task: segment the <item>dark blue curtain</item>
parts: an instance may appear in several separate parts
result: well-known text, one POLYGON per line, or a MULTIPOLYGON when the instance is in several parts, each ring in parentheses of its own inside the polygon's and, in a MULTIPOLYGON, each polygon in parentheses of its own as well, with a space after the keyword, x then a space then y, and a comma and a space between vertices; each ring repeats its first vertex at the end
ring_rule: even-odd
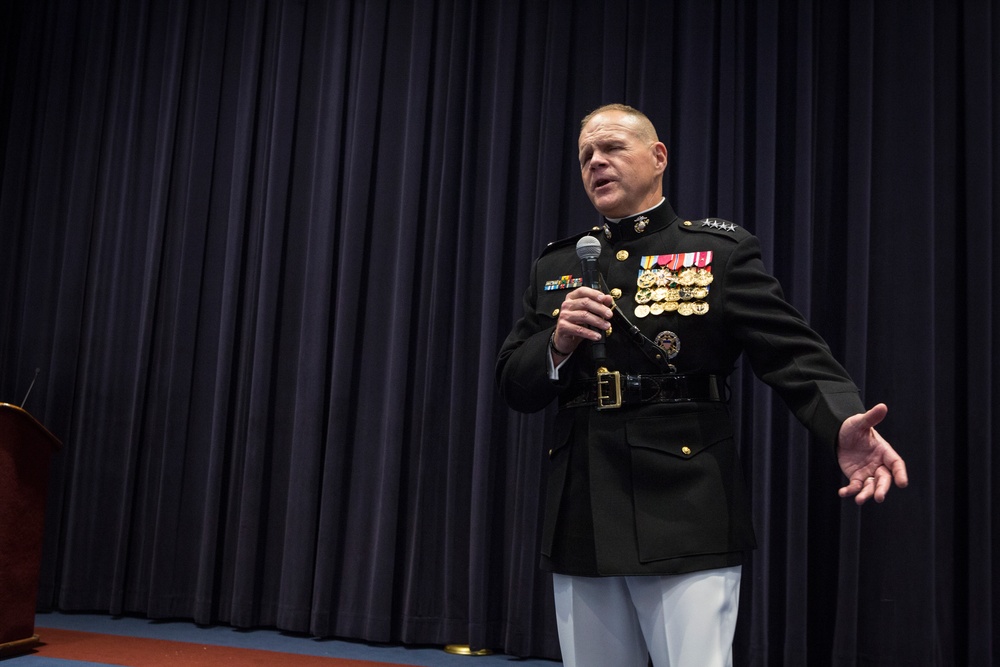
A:
POLYGON ((840 471, 747 368, 734 376, 734 404, 760 545, 745 573, 736 651, 738 664, 991 665, 1000 660, 1000 462, 994 406, 1000 402, 998 228, 1000 178, 1000 10, 988 0, 727 1, 209 0, 16 0, 0 8, 0 400, 19 404, 36 367, 40 378, 25 406, 66 443, 53 468, 39 604, 44 608, 106 611, 381 641, 475 644, 523 655, 558 656, 548 578, 535 568, 549 413, 514 415, 497 399, 492 372, 496 351, 517 315, 531 260, 546 243, 597 223, 578 181, 575 152, 579 118, 598 104, 622 100, 648 112, 670 152, 667 194, 681 216, 728 218, 756 233, 789 299, 809 317, 862 387, 867 402, 890 405, 882 431, 908 461, 912 486, 862 510, 836 497, 840 471))

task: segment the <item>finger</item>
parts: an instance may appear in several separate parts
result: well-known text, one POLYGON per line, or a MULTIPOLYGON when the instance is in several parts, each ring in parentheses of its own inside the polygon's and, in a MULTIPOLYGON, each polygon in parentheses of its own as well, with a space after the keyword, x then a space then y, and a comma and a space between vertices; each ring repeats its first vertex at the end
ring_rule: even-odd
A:
POLYGON ((880 467, 876 472, 876 480, 874 484, 874 500, 878 503, 884 502, 885 498, 891 487, 893 478, 888 469, 880 467))
POLYGON ((599 328, 599 325, 589 326, 581 326, 577 325, 572 327, 572 335, 592 341, 597 341, 602 339, 603 335, 594 329, 599 328))
POLYGON ((887 405, 883 403, 878 403, 862 415, 863 421, 862 428, 870 428, 876 426, 884 420, 888 411, 887 405))
POLYGON ((856 480, 850 480, 848 485, 841 487, 838 492, 841 498, 846 498, 855 495, 861 491, 863 487, 863 481, 855 479, 856 480))
POLYGON ((841 498, 855 497, 855 501, 858 505, 862 505, 873 495, 875 488, 875 478, 870 476, 866 478, 855 478, 850 480, 849 484, 839 489, 839 494, 841 498))
POLYGON ((601 338, 603 332, 609 328, 610 322, 599 314, 584 309, 576 310, 565 309, 560 313, 557 325, 559 332, 564 335, 597 340, 601 338))
POLYGON ((568 293, 565 302, 591 302, 605 306, 609 306, 613 303, 613 299, 609 294, 587 287, 580 287, 568 293))
POLYGON ((588 310, 576 310, 574 311, 565 311, 559 315, 559 322, 563 323, 568 327, 570 327, 574 335, 580 335, 575 332, 580 329, 591 329, 599 331, 603 331, 607 329, 609 325, 608 319, 603 318, 600 314, 592 312, 588 310))
POLYGON ((894 457, 887 465, 891 472, 891 476, 898 488, 906 488, 908 485, 908 474, 904 460, 893 450, 892 453, 894 457))
POLYGON ((860 506, 862 505, 872 498, 876 490, 876 477, 867 477, 862 483, 862 487, 859 493, 855 497, 855 503, 860 506))
POLYGON ((565 337, 569 337, 596 341, 601 339, 603 335, 601 332, 607 329, 608 324, 599 318, 593 315, 578 315, 571 318, 561 318, 559 323, 557 323, 557 334, 560 338, 565 337))

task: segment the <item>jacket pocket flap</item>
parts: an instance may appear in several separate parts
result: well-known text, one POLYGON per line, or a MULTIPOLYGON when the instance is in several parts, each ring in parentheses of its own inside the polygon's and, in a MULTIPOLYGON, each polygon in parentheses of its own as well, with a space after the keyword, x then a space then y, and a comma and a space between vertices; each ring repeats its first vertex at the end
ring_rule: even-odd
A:
POLYGON ((718 442, 732 438, 732 428, 728 414, 724 411, 682 413, 677 415, 652 417, 633 420, 626 424, 626 438, 630 447, 654 450, 680 458, 692 458, 718 442))

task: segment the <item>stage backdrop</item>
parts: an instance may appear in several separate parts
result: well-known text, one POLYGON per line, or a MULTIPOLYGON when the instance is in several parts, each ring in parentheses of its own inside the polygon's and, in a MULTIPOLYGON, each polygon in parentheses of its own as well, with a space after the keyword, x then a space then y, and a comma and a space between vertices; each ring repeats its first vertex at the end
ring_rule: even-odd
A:
POLYGON ((836 497, 841 480, 831 452, 817 448, 776 397, 744 368, 736 369, 734 406, 760 543, 745 574, 736 652, 738 664, 988 665, 1000 661, 1000 543, 998 426, 998 194, 1000 190, 1000 10, 988 0, 657 1, 607 0, 247 0, 16 0, 0 9, 0 169, 0 399, 19 403, 36 368, 40 378, 25 406, 66 443, 53 469, 40 600, 45 608, 146 615, 388 642, 469 643, 519 654, 557 656, 549 579, 535 568, 549 414, 514 415, 497 399, 494 356, 517 314, 531 261, 547 243, 598 223, 579 182, 575 144, 580 116, 601 103, 623 100, 648 112, 669 149, 668 196, 683 217, 726 217, 760 236, 769 265, 862 387, 866 401, 891 407, 881 431, 907 459, 912 486, 862 510, 836 497))

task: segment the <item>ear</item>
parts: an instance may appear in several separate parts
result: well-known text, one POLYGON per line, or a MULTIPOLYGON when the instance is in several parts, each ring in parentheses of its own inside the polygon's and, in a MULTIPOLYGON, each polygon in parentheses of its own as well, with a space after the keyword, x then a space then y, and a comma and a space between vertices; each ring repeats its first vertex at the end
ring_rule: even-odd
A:
POLYGON ((657 173, 661 173, 665 170, 668 163, 668 153, 665 145, 661 142, 656 142, 650 146, 655 162, 657 173))

